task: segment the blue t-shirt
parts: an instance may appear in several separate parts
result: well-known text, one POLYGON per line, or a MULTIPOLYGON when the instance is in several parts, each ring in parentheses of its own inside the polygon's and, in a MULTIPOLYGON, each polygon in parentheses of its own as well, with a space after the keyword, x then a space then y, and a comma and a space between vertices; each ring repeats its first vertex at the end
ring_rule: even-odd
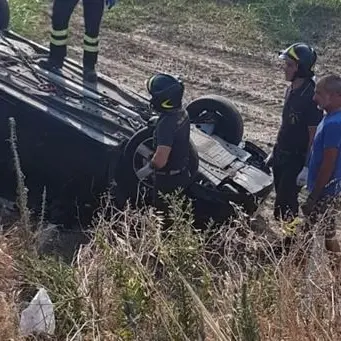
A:
POLYGON ((331 148, 337 148, 339 151, 335 166, 335 169, 329 182, 325 187, 321 194, 322 196, 329 195, 335 196, 341 192, 341 120, 341 111, 325 116, 319 124, 317 128, 310 155, 307 187, 310 193, 314 188, 320 168, 322 163, 324 150, 331 148))

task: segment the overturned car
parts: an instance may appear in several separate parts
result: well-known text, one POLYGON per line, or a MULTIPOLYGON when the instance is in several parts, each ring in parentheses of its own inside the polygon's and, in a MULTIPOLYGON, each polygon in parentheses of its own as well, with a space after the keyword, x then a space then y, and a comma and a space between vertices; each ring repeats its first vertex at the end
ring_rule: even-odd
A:
MULTIPOLYGON (((123 205, 129 198, 134 204, 142 190, 146 201, 152 186, 150 179, 140 181, 135 174, 145 163, 152 150, 153 125, 149 123, 154 114, 150 109, 148 99, 132 90, 117 84, 111 79, 99 73, 97 85, 86 84, 82 78, 82 67, 67 57, 61 76, 38 66, 40 59, 47 58, 48 49, 13 32, 4 30, 0 37, 0 137, 2 141, 0 151, 0 195, 12 199, 16 196, 16 178, 12 154, 9 142, 10 132, 8 123, 11 116, 16 120, 18 150, 22 169, 29 192, 30 207, 40 209, 43 187, 46 186, 49 220, 71 225, 76 221, 86 224, 99 203, 100 195, 110 188, 117 205, 123 205)), ((191 121, 191 182, 185 190, 186 195, 192 199, 195 217, 201 221, 211 218, 216 221, 223 221, 234 215, 234 204, 241 205, 248 214, 252 215, 271 191, 273 182, 271 171, 265 164, 266 153, 251 142, 243 140, 243 120, 236 107, 226 98, 215 95, 207 95, 194 100, 188 104, 187 108, 191 121)))

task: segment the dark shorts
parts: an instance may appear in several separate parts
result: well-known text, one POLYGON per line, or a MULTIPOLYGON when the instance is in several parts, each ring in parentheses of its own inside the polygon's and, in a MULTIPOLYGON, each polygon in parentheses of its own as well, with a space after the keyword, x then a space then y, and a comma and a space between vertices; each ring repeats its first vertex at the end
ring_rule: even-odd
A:
POLYGON ((317 229, 318 234, 324 235, 326 239, 333 239, 336 234, 336 219, 341 207, 340 202, 340 197, 335 197, 325 196, 318 201, 315 205, 312 212, 308 218, 306 222, 305 227, 307 231, 311 231, 313 229, 317 229))

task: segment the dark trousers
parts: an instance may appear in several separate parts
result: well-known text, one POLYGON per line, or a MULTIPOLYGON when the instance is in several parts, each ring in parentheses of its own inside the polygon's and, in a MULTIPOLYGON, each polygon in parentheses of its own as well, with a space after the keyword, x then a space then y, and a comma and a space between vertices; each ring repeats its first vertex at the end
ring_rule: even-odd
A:
POLYGON ((276 195, 274 207, 274 216, 276 220, 282 219, 287 221, 297 216, 299 211, 298 195, 301 188, 296 185, 296 178, 304 166, 305 162, 305 155, 297 153, 290 153, 277 150, 274 153, 273 166, 274 182, 276 195))
POLYGON ((158 209, 164 211, 166 214, 168 211, 168 204, 163 197, 165 195, 174 193, 178 189, 182 189, 186 188, 189 182, 189 175, 188 170, 185 170, 180 173, 176 175, 161 175, 155 174, 155 184, 153 194, 153 198, 154 206, 158 209))
MULTIPOLYGON (((70 18, 79 0, 54 0, 52 16, 52 30, 50 40, 50 57, 56 64, 61 66, 67 53, 67 47, 68 31, 70 18)), ((83 50, 83 64, 85 68, 93 69, 97 63, 99 42, 99 33, 104 7, 104 0, 83 0, 85 30, 83 50)))

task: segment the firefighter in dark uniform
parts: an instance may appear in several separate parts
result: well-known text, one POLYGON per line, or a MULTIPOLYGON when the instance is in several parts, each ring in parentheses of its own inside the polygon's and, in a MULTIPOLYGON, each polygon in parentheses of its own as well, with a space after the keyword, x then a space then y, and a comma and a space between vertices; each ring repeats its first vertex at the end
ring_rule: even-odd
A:
POLYGON ((298 195, 301 187, 299 182, 307 175, 307 166, 310 148, 317 126, 323 117, 323 113, 318 107, 313 99, 315 86, 313 69, 317 58, 316 52, 308 45, 301 43, 296 43, 289 47, 280 54, 280 58, 285 61, 284 68, 286 80, 291 82, 286 93, 284 106, 282 114, 282 120, 273 151, 269 159, 269 163, 273 168, 274 180, 276 196, 274 207, 274 216, 276 220, 292 221, 299 213, 298 195))
POLYGON ((167 74, 156 74, 147 81, 147 90, 151 96, 150 103, 152 107, 159 115, 156 124, 154 134, 154 143, 155 151, 149 163, 137 173, 138 178, 142 179, 154 172, 155 177, 154 190, 154 204, 158 207, 162 206, 158 193, 166 194, 172 192, 178 188, 185 188, 189 181, 189 156, 190 134, 190 121, 187 111, 183 108, 182 101, 184 90, 184 86, 181 80, 167 74))
MULTIPOLYGON (((84 80, 91 82, 97 82, 97 74, 95 68, 98 59, 99 41, 99 32, 105 4, 109 10, 113 6, 117 0, 83 0, 85 31, 83 45, 83 60, 84 80)), ((54 0, 52 11, 52 28, 50 36, 50 53, 48 62, 42 61, 40 65, 52 71, 58 71, 62 68, 64 59, 67 54, 67 48, 70 18, 79 0, 54 0)))

